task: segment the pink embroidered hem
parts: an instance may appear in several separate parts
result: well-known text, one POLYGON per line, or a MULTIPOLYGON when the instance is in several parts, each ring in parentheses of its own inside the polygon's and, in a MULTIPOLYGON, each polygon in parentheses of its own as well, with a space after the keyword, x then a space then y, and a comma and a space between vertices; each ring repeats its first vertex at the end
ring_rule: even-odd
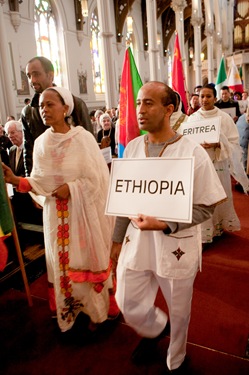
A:
POLYGON ((88 270, 88 271, 73 270, 71 269, 68 270, 68 275, 70 279, 74 282, 80 283, 85 282, 97 283, 101 283, 108 279, 109 276, 111 271, 112 265, 110 260, 110 262, 107 270, 101 271, 97 273, 88 270))

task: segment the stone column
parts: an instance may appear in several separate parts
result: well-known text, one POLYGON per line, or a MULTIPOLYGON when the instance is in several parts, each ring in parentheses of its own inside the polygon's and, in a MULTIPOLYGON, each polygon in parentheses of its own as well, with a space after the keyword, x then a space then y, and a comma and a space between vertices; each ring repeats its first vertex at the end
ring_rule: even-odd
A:
POLYGON ((194 52, 195 68, 195 72, 196 82, 195 86, 200 85, 202 85, 202 74, 201 53, 201 26, 203 22, 202 14, 197 14, 197 12, 196 11, 192 11, 191 24, 193 25, 194 31, 194 52))
POLYGON ((159 66, 159 51, 157 43, 157 15, 156 0, 146 0, 146 10, 148 26, 148 32, 149 60, 150 76, 150 80, 159 81, 161 81, 161 72, 159 66))
POLYGON ((208 64, 208 79, 209 83, 213 82, 214 76, 214 72, 213 51, 213 44, 214 24, 214 18, 213 16, 214 12, 213 1, 208 0, 204 0, 205 8, 205 34, 207 37, 207 44, 208 64))
POLYGON ((216 64, 217 74, 218 76, 219 65, 220 67, 220 62, 222 58, 223 53, 222 46, 222 36, 218 33, 216 33, 216 64))
POLYGON ((214 68, 213 49, 213 29, 211 26, 209 29, 208 25, 205 30, 205 34, 207 37, 207 44, 208 70, 208 82, 211 83, 215 83, 213 82, 214 78, 214 68))
POLYGON ((182 62, 186 83, 187 87, 189 87, 189 72, 187 64, 185 48, 184 37, 184 9, 186 8, 187 4, 186 0, 172 0, 171 5, 171 6, 175 13, 175 19, 176 29, 178 34, 181 53, 182 62))
POLYGON ((103 52, 104 62, 105 84, 106 94, 105 92, 106 106, 107 108, 116 107, 118 103, 118 94, 115 82, 114 60, 113 55, 113 45, 112 40, 114 36, 111 30, 111 26, 112 22, 111 17, 110 2, 105 0, 97 0, 98 14, 99 15, 100 29, 102 41, 103 52))
POLYGON ((0 3, 0 33, 1 37, 0 50, 0 56, 1 66, 0 75, 1 73, 0 79, 1 91, 2 93, 0 103, 0 111, 2 118, 3 123, 5 123, 7 115, 12 115, 16 116, 16 110, 15 95, 11 73, 10 66, 11 68, 11 63, 9 60, 9 51, 6 32, 4 25, 3 5, 5 1, 1 0, 0 3))
POLYGON ((216 51, 216 63, 217 75, 218 73, 218 72, 223 51, 222 50, 222 27, 221 14, 222 12, 221 5, 220 1, 215 1, 214 3, 214 7, 215 27, 215 38, 214 51, 216 51))

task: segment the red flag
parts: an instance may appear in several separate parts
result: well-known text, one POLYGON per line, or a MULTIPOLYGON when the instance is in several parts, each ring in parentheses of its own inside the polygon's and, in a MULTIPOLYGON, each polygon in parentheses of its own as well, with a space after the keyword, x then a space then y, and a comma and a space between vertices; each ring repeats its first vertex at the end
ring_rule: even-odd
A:
POLYGON ((125 148, 129 141, 135 138, 140 135, 140 130, 138 126, 136 114, 136 101, 137 95, 139 90, 142 85, 142 81, 138 72, 130 46, 126 50, 121 79, 120 86, 120 97, 119 104, 120 108, 119 119, 119 131, 118 152, 118 156, 122 157, 125 148))
POLYGON ((185 112, 186 112, 188 107, 187 102, 185 87, 185 81, 182 63, 180 49, 179 43, 178 34, 176 34, 174 50, 173 64, 172 71, 172 89, 180 94, 182 102, 184 106, 185 112))

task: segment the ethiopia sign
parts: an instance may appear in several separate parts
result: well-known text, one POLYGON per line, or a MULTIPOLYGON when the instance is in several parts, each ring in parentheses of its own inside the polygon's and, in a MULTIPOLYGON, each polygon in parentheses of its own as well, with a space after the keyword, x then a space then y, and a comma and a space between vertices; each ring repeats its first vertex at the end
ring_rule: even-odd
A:
POLYGON ((111 178, 108 197, 106 207, 106 214, 118 216, 135 217, 139 214, 143 214, 156 217, 162 220, 181 222, 192 222, 192 206, 193 184, 194 158, 190 157, 188 158, 158 158, 136 159, 112 159, 111 178))

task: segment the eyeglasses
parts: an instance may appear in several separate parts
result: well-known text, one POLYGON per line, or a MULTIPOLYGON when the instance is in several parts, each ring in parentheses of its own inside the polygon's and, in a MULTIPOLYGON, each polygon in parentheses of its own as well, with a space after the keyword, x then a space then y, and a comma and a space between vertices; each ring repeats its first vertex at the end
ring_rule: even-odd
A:
POLYGON ((18 132, 23 132, 19 130, 20 131, 16 130, 14 131, 12 131, 8 133, 6 133, 8 137, 14 135, 18 132))

